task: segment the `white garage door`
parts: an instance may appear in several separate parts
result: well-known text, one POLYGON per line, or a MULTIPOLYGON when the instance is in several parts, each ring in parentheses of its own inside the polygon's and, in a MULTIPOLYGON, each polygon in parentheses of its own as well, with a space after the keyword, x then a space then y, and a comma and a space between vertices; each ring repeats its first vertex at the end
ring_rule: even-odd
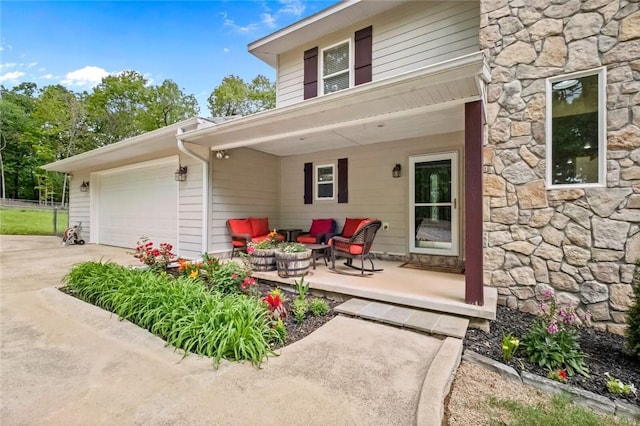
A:
POLYGON ((109 172, 99 175, 98 203, 98 243, 135 249, 136 241, 143 236, 148 237, 156 246, 163 242, 171 243, 176 248, 177 230, 177 183, 174 179, 174 173, 177 167, 177 159, 167 162, 154 162, 140 168, 109 172))

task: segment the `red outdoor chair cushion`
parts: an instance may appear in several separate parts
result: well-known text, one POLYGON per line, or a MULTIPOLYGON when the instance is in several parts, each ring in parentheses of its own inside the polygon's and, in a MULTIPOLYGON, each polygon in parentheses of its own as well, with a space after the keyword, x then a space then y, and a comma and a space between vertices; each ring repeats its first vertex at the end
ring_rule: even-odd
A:
POLYGON ((252 231, 251 233, 252 237, 256 237, 268 235, 270 232, 268 218, 254 218, 250 217, 249 220, 252 231))
POLYGON ((333 219, 313 219, 309 234, 313 237, 315 237, 319 234, 325 234, 331 232, 333 224, 333 219))
POLYGON ((361 224, 365 219, 350 218, 346 218, 345 223, 343 230, 343 232, 341 236, 345 238, 351 238, 355 233, 361 224))
POLYGON ((304 244, 316 244, 317 242, 317 238, 308 234, 304 235, 301 235, 296 238, 297 242, 304 244))
POLYGON ((250 223, 248 219, 229 219, 228 221, 233 233, 236 234, 247 234, 252 235, 252 229, 250 223))
POLYGON ((335 241, 331 240, 331 245, 334 245, 337 251, 342 252, 348 253, 354 255, 358 255, 362 254, 363 250, 364 244, 347 243, 340 241, 335 241))

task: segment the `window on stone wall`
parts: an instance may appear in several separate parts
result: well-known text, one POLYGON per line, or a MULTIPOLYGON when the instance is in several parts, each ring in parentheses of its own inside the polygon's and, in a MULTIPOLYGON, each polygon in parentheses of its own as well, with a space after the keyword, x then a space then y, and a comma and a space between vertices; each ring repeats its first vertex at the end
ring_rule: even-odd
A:
POLYGON ((600 186, 606 184, 606 68, 571 74, 547 79, 547 116, 546 120, 547 154, 547 185, 551 187, 600 186))

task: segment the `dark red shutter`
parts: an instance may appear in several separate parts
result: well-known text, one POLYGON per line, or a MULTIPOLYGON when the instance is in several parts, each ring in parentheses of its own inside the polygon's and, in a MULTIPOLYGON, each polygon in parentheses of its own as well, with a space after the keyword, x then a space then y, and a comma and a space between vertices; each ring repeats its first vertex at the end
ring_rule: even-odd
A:
POLYGON ((355 85, 357 85, 372 81, 372 26, 360 30, 355 33, 355 54, 354 79, 355 85))
POLYGON ((313 163, 309 162, 304 164, 304 204, 312 204, 313 196, 313 163))
POLYGON ((348 203, 348 158, 338 159, 338 203, 348 203))
POLYGON ((304 52, 304 99, 316 97, 318 93, 318 47, 315 47, 304 52))

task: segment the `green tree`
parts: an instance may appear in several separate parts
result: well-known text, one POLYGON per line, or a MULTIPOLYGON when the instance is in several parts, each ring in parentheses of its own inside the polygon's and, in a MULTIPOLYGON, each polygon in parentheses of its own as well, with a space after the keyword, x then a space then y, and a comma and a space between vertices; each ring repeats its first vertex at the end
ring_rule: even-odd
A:
POLYGON ((240 77, 233 75, 225 76, 220 85, 216 87, 208 98, 209 108, 212 116, 248 115, 274 108, 275 106, 275 83, 273 83, 266 77, 262 75, 258 75, 248 84, 240 77))
POLYGON ((150 95, 147 85, 148 81, 139 73, 135 71, 125 71, 117 75, 110 75, 103 78, 101 82, 86 98, 88 122, 98 146, 104 146, 140 134, 144 131, 141 121, 145 121, 142 116, 146 110, 150 95))
MULTIPOLYGON (((41 164, 69 157, 93 148, 87 137, 88 133, 86 122, 86 110, 82 101, 79 96, 60 85, 46 87, 42 90, 34 111, 34 117, 41 126, 43 135, 37 148, 41 164)), ((57 190, 56 179, 49 183, 52 178, 46 173, 41 176, 40 186, 48 184, 57 190)), ((61 199, 64 207, 66 197, 68 177, 65 173, 62 180, 61 199)))
POLYGON ((41 136, 36 120, 32 117, 36 100, 35 96, 37 88, 36 83, 23 83, 9 90, 0 85, 0 164, 2 192, 2 197, 34 199, 35 195, 35 188, 37 184, 35 174, 35 170, 38 166, 34 148, 41 136))
POLYGON ((148 106, 146 112, 143 116, 142 124, 142 128, 147 131, 170 125, 175 123, 198 115, 199 109, 195 95, 186 95, 173 80, 164 80, 160 86, 153 86, 149 88, 148 106))

